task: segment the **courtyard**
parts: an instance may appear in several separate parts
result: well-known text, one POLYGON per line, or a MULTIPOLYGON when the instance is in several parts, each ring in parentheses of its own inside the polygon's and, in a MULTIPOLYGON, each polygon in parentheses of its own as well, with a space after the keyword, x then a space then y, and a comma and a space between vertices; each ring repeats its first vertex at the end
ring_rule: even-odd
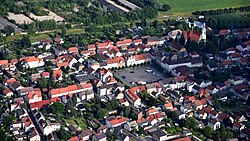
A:
POLYGON ((140 83, 142 84, 154 82, 159 80, 165 78, 165 77, 162 73, 158 71, 150 65, 143 65, 145 66, 132 67, 119 70, 116 70, 115 72, 115 76, 117 77, 125 83, 130 86, 136 83, 140 83))

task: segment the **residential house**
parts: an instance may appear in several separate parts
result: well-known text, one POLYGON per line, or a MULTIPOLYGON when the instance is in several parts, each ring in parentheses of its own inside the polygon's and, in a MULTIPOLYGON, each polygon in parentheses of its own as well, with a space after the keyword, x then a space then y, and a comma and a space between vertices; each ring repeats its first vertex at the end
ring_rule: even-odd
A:
POLYGON ((132 44, 132 39, 124 39, 126 40, 118 41, 117 41, 116 45, 117 47, 124 46, 128 46, 132 44))
POLYGON ((44 63, 43 59, 39 58, 37 58, 34 56, 29 56, 31 57, 26 57, 18 59, 21 61, 19 61, 23 68, 33 68, 40 67, 45 65, 45 61, 44 63))
POLYGON ((29 103, 33 103, 37 102, 42 101, 42 94, 39 88, 35 88, 34 91, 28 92, 27 97, 28 103, 31 104, 29 103))
POLYGON ((49 91, 49 95, 51 98, 58 97, 70 94, 75 94, 83 92, 88 90, 92 90, 93 88, 92 84, 91 83, 87 83, 85 84, 79 84, 75 85, 77 84, 67 86, 67 87, 52 89, 49 91))
POLYGON ((146 63, 151 62, 151 55, 148 53, 141 53, 143 54, 133 55, 129 56, 126 60, 126 65, 127 67, 131 66, 138 65, 146 63))
POLYGON ((217 121, 219 120, 214 119, 210 119, 208 122, 208 126, 212 128, 214 131, 219 129, 221 126, 221 122, 217 121))
POLYGON ((55 55, 58 56, 65 54, 67 54, 67 50, 59 46, 55 46, 51 48, 53 49, 52 50, 55 55))
POLYGON ((109 128, 112 127, 114 128, 125 124, 126 122, 127 124, 127 118, 123 117, 110 117, 112 118, 107 118, 106 120, 106 124, 109 128))

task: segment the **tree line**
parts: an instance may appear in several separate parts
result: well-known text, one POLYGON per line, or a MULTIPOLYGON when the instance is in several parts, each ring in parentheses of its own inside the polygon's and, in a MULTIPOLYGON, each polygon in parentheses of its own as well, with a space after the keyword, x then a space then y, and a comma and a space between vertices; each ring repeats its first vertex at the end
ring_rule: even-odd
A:
POLYGON ((218 15, 223 14, 234 13, 238 11, 242 12, 249 11, 250 11, 250 6, 241 6, 243 7, 230 8, 218 9, 214 10, 210 10, 198 11, 192 12, 192 14, 197 15, 218 15))

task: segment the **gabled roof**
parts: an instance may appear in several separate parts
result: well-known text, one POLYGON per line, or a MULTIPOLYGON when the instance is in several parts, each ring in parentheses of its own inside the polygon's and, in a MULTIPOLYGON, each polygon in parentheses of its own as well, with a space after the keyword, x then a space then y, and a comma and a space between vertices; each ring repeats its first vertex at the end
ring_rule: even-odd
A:
POLYGON ((184 31, 184 38, 187 40, 189 37, 192 42, 193 40, 197 42, 199 42, 200 38, 200 34, 201 35, 199 31, 194 30, 192 31, 184 31))
POLYGON ((127 118, 123 117, 119 118, 115 118, 110 120, 109 121, 111 125, 111 126, 120 125, 126 122, 127 122, 127 118))

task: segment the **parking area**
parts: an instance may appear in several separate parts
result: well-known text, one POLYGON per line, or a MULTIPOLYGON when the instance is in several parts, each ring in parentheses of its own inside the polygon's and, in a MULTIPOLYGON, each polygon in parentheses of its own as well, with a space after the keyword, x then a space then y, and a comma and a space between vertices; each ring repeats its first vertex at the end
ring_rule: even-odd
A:
POLYGON ((143 66, 127 68, 121 70, 117 70, 115 71, 115 75, 124 81, 130 84, 133 84, 137 82, 146 82, 148 83, 160 80, 161 79, 165 78, 164 75, 151 66, 149 65, 145 66, 143 66))

